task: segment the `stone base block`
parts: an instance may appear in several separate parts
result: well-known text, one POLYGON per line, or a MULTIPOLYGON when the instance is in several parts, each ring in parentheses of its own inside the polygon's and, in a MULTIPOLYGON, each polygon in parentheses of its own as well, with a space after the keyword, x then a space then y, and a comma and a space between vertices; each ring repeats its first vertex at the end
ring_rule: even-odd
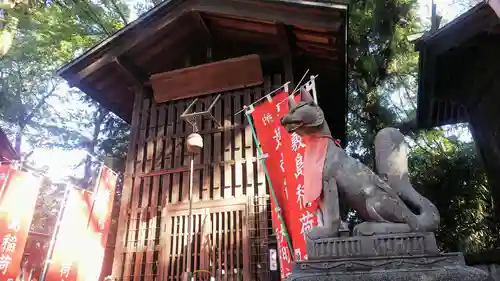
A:
POLYGON ((446 266, 448 267, 435 268, 431 270, 427 269, 414 269, 405 271, 397 270, 382 271, 362 272, 356 272, 332 273, 298 274, 292 273, 289 278, 290 281, 373 281, 394 281, 398 280, 405 281, 495 281, 490 275, 483 271, 476 268, 463 266, 446 266))
POLYGON ((343 237, 319 239, 307 242, 308 259, 312 260, 328 258, 328 259, 335 258, 381 256, 409 256, 429 254, 439 254, 435 238, 434 233, 403 233, 401 234, 393 234, 366 236, 343 237))
POLYGON ((462 253, 451 253, 449 254, 425 255, 405 256, 354 258, 344 258, 302 261, 294 263, 292 270, 292 274, 288 277, 288 281, 390 281, 400 280, 409 281, 494 281, 492 277, 487 273, 477 268, 465 266, 462 253))

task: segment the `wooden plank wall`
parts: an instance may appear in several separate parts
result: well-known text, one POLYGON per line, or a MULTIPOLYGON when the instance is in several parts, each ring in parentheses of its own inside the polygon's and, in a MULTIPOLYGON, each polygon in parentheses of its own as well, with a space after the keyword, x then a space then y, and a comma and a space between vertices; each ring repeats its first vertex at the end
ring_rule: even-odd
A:
MULTIPOLYGON (((178 279, 180 270, 172 271, 170 258, 186 243, 185 239, 176 242, 175 250, 168 252, 164 246, 172 231, 182 232, 170 224, 187 226, 183 222, 185 216, 169 213, 169 206, 187 205, 189 185, 189 156, 185 147, 185 139, 192 131, 191 126, 178 118, 193 99, 174 101, 158 104, 150 97, 145 97, 138 89, 134 106, 131 143, 129 148, 126 172, 120 212, 113 267, 113 275, 120 280, 133 281, 167 280, 158 276, 165 276, 178 279), (167 230, 167 223, 173 227, 167 230)), ((193 198, 194 204, 212 201, 219 202, 221 206, 231 204, 236 198, 244 198, 246 203, 251 198, 268 194, 264 173, 257 161, 257 155, 250 129, 243 113, 234 117, 236 111, 281 85, 281 75, 275 75, 271 78, 266 76, 263 85, 224 93, 212 112, 224 127, 220 128, 207 118, 197 120, 199 131, 204 140, 204 147, 201 153, 195 156, 195 164, 193 198)), ((230 214, 222 212, 210 214, 214 227, 212 237, 227 239, 232 231, 241 231, 243 240, 247 239, 245 214, 249 208, 230 214), (219 223, 219 220, 233 221, 228 225, 219 223), (241 211, 241 217, 235 215, 241 211), (220 231, 226 233, 220 237, 220 231), (215 229, 220 226, 224 229, 215 229)), ((256 220, 262 225, 255 228, 262 228, 260 235, 268 237, 267 205, 263 204, 260 211, 267 218, 256 220)), ((202 97, 196 105, 196 112, 208 107, 216 94, 202 97)), ((195 221, 193 231, 200 231, 200 221, 195 221)), ((227 247, 217 247, 218 251, 217 255, 222 255, 227 247)), ((187 235, 187 229, 184 229, 181 236, 187 235)), ((192 255, 199 255, 197 248, 192 255)), ((239 265, 242 261, 233 264, 239 265)))

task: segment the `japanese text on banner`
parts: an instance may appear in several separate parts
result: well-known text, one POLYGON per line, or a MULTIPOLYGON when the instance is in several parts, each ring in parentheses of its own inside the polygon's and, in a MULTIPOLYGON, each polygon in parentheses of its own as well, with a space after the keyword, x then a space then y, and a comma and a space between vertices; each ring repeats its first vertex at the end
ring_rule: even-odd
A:
POLYGON ((2 170, 0 174, 8 175, 8 180, 3 179, 2 199, 0 205, 0 237, 1 241, 0 250, 0 281, 16 280, 20 273, 21 268, 20 266, 25 247, 30 225, 33 215, 39 189, 41 185, 41 179, 27 172, 16 170, 8 166, 3 165, 2 170))
POLYGON ((264 154, 268 154, 270 159, 266 159, 266 163, 271 181, 275 186, 275 182, 279 184, 279 188, 275 187, 280 207, 287 211, 283 213, 286 224, 294 249, 294 259, 299 260, 306 259, 306 248, 305 235, 306 231, 317 225, 317 221, 316 212, 317 206, 316 202, 305 202, 304 197, 304 191, 307 186, 304 186, 304 154, 306 146, 300 136, 295 133, 290 134, 282 127, 279 121, 288 111, 287 93, 281 92, 274 96, 272 102, 265 102, 257 106, 253 114, 255 120, 261 121, 256 123, 256 128, 259 140, 261 143, 264 154))
POLYGON ((291 263, 293 260, 292 254, 289 249, 288 242, 285 236, 285 231, 278 216, 278 212, 283 213, 285 203, 288 198, 287 184, 285 180, 285 165, 283 141, 283 137, 286 137, 286 132, 279 122, 275 101, 279 101, 279 97, 285 98, 287 93, 280 93, 275 96, 271 102, 264 102, 256 106, 252 114, 260 145, 264 154, 268 155, 265 162, 277 202, 271 197, 272 219, 273 228, 276 235, 282 280, 291 273, 291 263))

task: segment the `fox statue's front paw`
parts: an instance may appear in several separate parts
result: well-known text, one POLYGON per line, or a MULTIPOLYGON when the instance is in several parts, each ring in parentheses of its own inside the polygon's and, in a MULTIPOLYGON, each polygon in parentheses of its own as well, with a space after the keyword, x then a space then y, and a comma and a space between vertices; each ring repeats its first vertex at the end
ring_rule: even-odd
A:
POLYGON ((309 240, 315 240, 325 238, 329 238, 338 237, 339 231, 338 229, 335 229, 322 226, 316 226, 318 227, 314 227, 307 232, 306 233, 306 238, 309 240))

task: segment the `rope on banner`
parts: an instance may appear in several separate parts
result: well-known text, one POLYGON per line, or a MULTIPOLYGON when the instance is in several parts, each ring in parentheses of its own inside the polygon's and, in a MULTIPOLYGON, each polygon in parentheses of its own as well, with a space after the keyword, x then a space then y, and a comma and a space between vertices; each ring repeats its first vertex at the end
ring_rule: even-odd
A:
MULTIPOLYGON (((310 77, 310 80, 309 80, 303 85, 298 88, 297 88, 292 92, 291 96, 293 96, 298 93, 300 93, 300 90, 305 87, 305 88, 307 91, 312 90, 313 94, 312 92, 313 99, 316 104, 318 104, 317 97, 317 95, 315 85, 315 80, 318 76, 319 75, 315 75, 310 77)), ((278 106, 282 103, 288 100, 288 98, 285 99, 281 101, 276 104, 278 106)))
POLYGON ((258 158, 260 159, 263 167, 264 172, 266 176, 273 199, 276 204, 277 213, 280 220, 283 232, 288 244, 291 256, 295 259, 291 240, 289 236, 287 228, 283 218, 281 214, 281 209, 278 204, 277 198, 268 173, 264 158, 262 157, 262 153, 259 140, 258 140, 254 125, 248 110, 246 111, 249 108, 245 106, 244 108, 247 119, 252 132, 252 135, 257 147, 258 158))
POLYGON ((308 68, 307 70, 299 81, 296 86, 292 92, 293 93, 297 90, 306 76, 308 74, 309 70, 308 68))
POLYGON ((249 105, 244 106, 241 110, 234 114, 234 116, 236 116, 243 112, 248 108, 246 107, 251 107, 264 99, 268 99, 269 100, 271 95, 279 91, 280 89, 285 88, 286 92, 287 90, 287 88, 290 83, 291 82, 287 82, 281 86, 270 92, 264 96, 258 99, 249 105))
MULTIPOLYGON (((239 111, 234 114, 234 116, 235 116, 243 112, 249 108, 253 108, 254 105, 266 98, 269 102, 271 99, 271 95, 277 92, 281 89, 284 88, 285 91, 288 92, 288 86, 290 83, 290 81, 286 82, 286 83, 272 91, 248 105, 246 105, 239 111)), ((292 93, 292 94, 296 93, 298 88, 303 80, 309 72, 309 68, 303 76, 297 85, 292 93)), ((314 87, 313 97, 316 103, 317 103, 316 92, 314 87)), ((311 81, 310 79, 306 84, 310 82, 319 76, 317 75, 310 77, 311 81)), ((282 100, 281 102, 277 104, 277 105, 281 104, 282 100)))

